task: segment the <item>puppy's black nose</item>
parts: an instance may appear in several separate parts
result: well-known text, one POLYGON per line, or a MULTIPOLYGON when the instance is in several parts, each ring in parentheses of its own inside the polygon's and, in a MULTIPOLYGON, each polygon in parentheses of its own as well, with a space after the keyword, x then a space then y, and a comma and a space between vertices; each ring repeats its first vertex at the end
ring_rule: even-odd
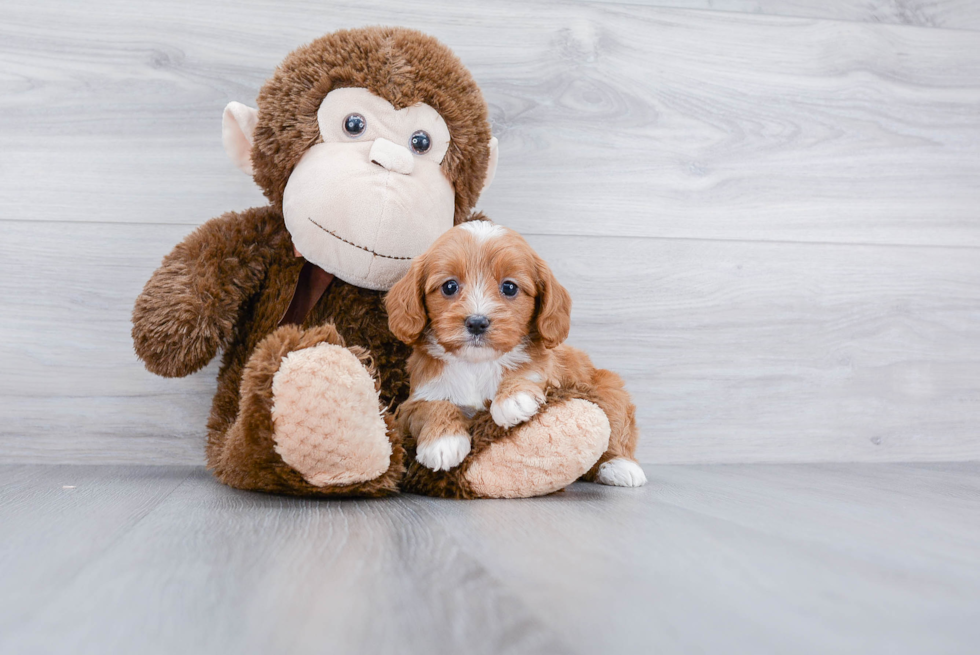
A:
POLYGON ((468 317, 467 317, 464 323, 469 333, 476 335, 484 334, 490 325, 490 321, 485 315, 473 315, 468 317))

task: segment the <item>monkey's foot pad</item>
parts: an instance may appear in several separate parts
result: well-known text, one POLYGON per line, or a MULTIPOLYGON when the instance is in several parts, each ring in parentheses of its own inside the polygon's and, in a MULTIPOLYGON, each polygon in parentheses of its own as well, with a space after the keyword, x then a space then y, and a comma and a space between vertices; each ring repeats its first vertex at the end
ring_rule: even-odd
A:
POLYGON ((569 485, 587 472, 607 449, 610 435, 610 425, 604 412, 596 404, 580 399, 572 399, 549 408, 515 431, 509 438, 492 444, 477 456, 465 474, 472 489, 482 497, 515 498, 543 495, 557 491, 569 485))
POLYGON ((323 343, 316 346, 291 352, 283 359, 272 383, 273 404, 272 411, 275 449, 285 462, 315 486, 347 485, 375 479, 388 469, 392 452, 373 379, 355 355, 341 346, 323 343))

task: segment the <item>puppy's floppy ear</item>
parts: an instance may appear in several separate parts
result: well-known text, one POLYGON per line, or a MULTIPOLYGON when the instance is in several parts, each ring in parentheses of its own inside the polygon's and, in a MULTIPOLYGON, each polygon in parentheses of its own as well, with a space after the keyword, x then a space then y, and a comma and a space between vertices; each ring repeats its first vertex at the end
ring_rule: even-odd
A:
POLYGON ((385 297, 385 302, 389 320, 389 329, 400 340, 408 344, 413 344, 419 339, 427 323, 427 316, 424 304, 425 256, 421 255, 415 258, 410 267, 408 273, 393 286, 385 297))
POLYGON ((553 348, 564 342, 568 335, 570 327, 570 319, 572 300, 566 289, 558 282, 547 263, 538 257, 536 263, 538 280, 537 284, 538 288, 536 325, 537 331, 546 347, 553 348))

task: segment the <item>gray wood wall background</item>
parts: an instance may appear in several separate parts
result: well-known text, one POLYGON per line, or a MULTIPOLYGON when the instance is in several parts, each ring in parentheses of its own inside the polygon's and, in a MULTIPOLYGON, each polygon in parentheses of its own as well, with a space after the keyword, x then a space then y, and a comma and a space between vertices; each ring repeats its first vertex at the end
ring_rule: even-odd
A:
POLYGON ((4 0, 0 19, 0 461, 200 463, 215 366, 184 380, 166 380, 147 374, 131 351, 129 317, 133 300, 164 254, 195 226, 224 211, 264 204, 256 186, 228 162, 220 144, 220 111, 229 100, 249 102, 283 56, 297 46, 336 28, 385 23, 421 28, 449 44, 471 69, 485 93, 502 152, 498 177, 480 204, 494 219, 524 232, 554 267, 576 298, 572 342, 590 351, 599 364, 622 372, 636 398, 643 435, 639 457, 646 462, 976 460, 980 455, 980 3, 969 0, 657 0, 630 2, 332 2, 4 0))

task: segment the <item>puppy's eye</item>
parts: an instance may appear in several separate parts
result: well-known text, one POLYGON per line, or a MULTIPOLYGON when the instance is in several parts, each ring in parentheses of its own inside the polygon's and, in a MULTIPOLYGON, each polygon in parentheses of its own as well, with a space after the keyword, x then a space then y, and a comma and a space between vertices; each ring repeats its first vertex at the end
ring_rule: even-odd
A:
POLYGON ((413 134, 410 140, 410 144, 413 151, 418 154, 424 154, 431 148, 431 140, 427 132, 420 130, 413 134))
POLYGON ((361 135, 366 128, 366 120, 362 115, 355 113, 350 114, 344 119, 343 126, 344 131, 350 136, 355 138, 361 135))
POLYGON ((441 288, 442 292, 446 297, 450 297, 455 295, 458 291, 459 287, 457 281, 453 280, 449 280, 444 282, 441 288))
POLYGON ((507 280, 502 283, 500 289, 502 294, 507 297, 513 297, 517 295, 519 289, 517 284, 512 281, 507 280))

